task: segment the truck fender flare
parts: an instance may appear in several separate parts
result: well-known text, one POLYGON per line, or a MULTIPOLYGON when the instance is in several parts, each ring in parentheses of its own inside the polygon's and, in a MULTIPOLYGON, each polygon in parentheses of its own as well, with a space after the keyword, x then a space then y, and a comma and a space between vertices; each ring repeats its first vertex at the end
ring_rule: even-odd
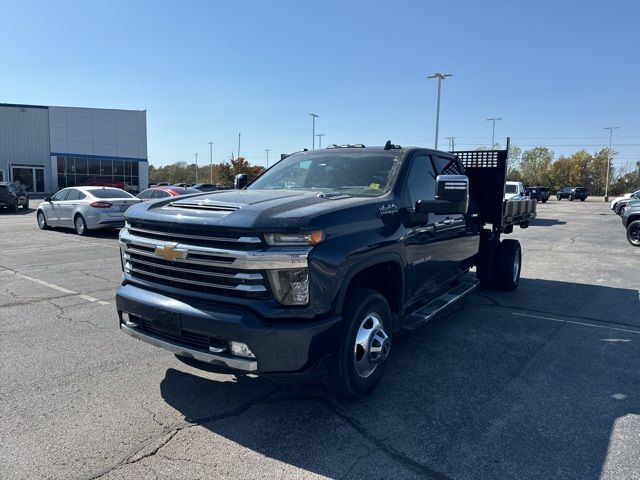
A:
POLYGON ((388 253, 377 254, 372 258, 359 262, 352 267, 343 278, 340 288, 336 297, 336 313, 341 315, 345 298, 350 284, 354 277, 366 269, 379 264, 391 262, 396 263, 400 269, 401 275, 401 291, 400 308, 403 309, 404 299, 405 270, 403 265, 402 258, 398 253, 386 252, 388 253))

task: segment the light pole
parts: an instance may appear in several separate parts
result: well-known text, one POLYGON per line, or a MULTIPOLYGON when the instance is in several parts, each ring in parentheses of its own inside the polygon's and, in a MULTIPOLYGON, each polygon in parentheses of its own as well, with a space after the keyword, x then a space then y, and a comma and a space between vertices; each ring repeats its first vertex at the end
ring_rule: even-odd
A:
POLYGON ((195 183, 198 183, 198 153, 193 154, 195 155, 195 183))
POLYGON ((267 170, 269 167, 269 155, 270 149, 265 149, 266 155, 266 164, 267 170))
POLYGON ((434 149, 438 149, 438 140, 439 124, 440 108, 441 86, 441 80, 454 76, 452 74, 434 73, 433 75, 426 77, 430 79, 437 78, 438 82, 437 95, 437 102, 436 119, 435 136, 434 149))
POLYGON ((487 121, 491 121, 492 123, 492 137, 491 144, 490 148, 493 149, 495 142, 495 122, 503 119, 500 117, 492 117, 494 118, 489 118, 485 120, 487 121))
POLYGON ((449 151, 451 152, 455 151, 455 137, 445 137, 445 139, 449 140, 449 151))
POLYGON ((612 134, 614 129, 618 129, 621 127, 615 126, 611 126, 607 127, 604 127, 605 130, 609 130, 610 135, 609 136, 609 146, 607 162, 606 180, 604 202, 608 202, 608 197, 609 175, 610 165, 612 154, 612 134))
POLYGON ((210 183, 213 184, 213 152, 212 147, 214 143, 215 142, 208 142, 210 146, 210 183))
POLYGON ((312 150, 316 149, 315 148, 315 119, 319 117, 317 114, 313 113, 309 113, 309 114, 312 118, 312 150))
POLYGON ((323 148, 322 147, 322 137, 326 135, 324 134, 316 134, 317 138, 318 136, 319 144, 319 149, 323 148))

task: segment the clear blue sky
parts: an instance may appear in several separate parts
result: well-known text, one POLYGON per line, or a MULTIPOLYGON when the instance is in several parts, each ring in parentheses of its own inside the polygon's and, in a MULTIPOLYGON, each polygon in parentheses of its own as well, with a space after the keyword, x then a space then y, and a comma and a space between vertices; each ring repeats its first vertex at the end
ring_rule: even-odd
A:
POLYGON ((425 77, 437 71, 455 74, 443 83, 441 137, 455 136, 462 149, 490 143, 490 116, 500 116, 495 135, 501 141, 509 134, 517 145, 549 144, 556 154, 573 152, 583 146, 592 152, 608 142, 605 125, 619 125, 614 143, 622 164, 640 159, 640 1, 470 1, 462 2, 392 1, 174 1, 87 1, 17 1, 0 3, 0 102, 135 109, 147 109, 149 160, 157 165, 179 160, 193 161, 195 151, 204 162, 209 160, 209 141, 215 142, 214 159, 227 158, 237 147, 237 133, 242 132, 242 154, 253 163, 265 164, 265 148, 271 148, 271 157, 311 145, 311 111, 319 115, 316 132, 326 134, 322 143, 363 143, 378 146, 388 139, 401 144, 433 145, 436 84, 425 77))

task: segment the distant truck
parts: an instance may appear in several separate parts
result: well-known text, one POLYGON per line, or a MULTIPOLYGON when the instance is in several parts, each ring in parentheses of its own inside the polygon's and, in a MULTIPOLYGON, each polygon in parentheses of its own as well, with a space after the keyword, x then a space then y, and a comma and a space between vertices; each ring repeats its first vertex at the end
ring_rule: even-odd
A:
POLYGON ((125 228, 119 233, 123 279, 115 297, 121 331, 172 353, 194 366, 216 365, 238 372, 257 374, 277 380, 322 380, 335 394, 359 398, 375 388, 382 376, 395 334, 416 329, 479 286, 509 291, 518 288, 523 254, 518 240, 500 238, 518 225, 525 229, 536 214, 536 201, 504 201, 507 150, 447 152, 415 147, 403 148, 389 142, 383 147, 349 145, 297 152, 284 158, 247 186, 245 177, 238 177, 236 190, 217 191, 135 205, 127 211, 125 228), (476 266, 476 279, 467 272, 476 266))
POLYGON ((526 196, 525 189, 522 182, 507 181, 505 187, 505 191, 504 200, 522 200, 526 196))

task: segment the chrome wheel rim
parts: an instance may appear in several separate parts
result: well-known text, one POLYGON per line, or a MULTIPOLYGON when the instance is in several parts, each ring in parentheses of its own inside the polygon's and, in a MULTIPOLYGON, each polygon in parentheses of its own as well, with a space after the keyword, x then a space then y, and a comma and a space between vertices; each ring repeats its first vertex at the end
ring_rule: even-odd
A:
POLYGON ((76 229, 79 234, 84 233, 85 227, 85 225, 83 219, 80 217, 79 216, 76 220, 76 229))
POLYGON ((45 224, 45 219, 44 214, 40 213, 38 215, 38 223, 40 227, 40 228, 44 228, 45 224))
POLYGON ((391 341, 385 331, 384 326, 378 313, 373 312, 368 313, 360 325, 355 339, 354 352, 354 363, 356 371, 360 377, 367 378, 385 361, 389 354, 391 341))
POLYGON ((513 273, 513 282, 515 283, 517 280, 519 276, 521 262, 520 251, 516 249, 516 252, 514 256, 513 273))

